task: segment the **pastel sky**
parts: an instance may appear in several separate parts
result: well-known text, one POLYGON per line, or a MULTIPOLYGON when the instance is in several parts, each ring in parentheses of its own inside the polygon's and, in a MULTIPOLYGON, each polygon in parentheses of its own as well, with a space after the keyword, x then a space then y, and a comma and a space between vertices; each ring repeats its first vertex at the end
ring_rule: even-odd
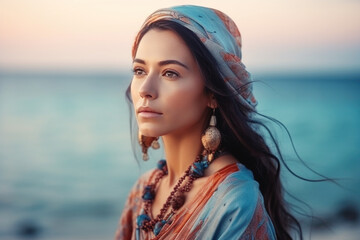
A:
POLYGON ((135 35, 144 20, 150 13, 159 8, 182 4, 203 5, 221 10, 233 18, 242 34, 243 40, 243 61, 249 70, 277 71, 300 70, 355 70, 360 68, 360 1, 356 0, 223 0, 192 1, 181 0, 128 0, 124 1, 118 0, 0 0, 0 70, 76 70, 87 71, 100 70, 120 71, 130 69, 131 64, 130 49, 135 35))

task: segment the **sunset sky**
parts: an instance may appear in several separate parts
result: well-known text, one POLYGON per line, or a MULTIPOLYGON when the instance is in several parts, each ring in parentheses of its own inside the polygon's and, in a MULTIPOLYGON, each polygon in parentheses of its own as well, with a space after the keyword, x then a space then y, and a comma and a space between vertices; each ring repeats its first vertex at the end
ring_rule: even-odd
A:
POLYGON ((144 20, 150 13, 159 8, 182 4, 203 5, 221 10, 233 18, 242 34, 243 40, 243 60, 248 69, 260 71, 323 70, 355 70, 360 68, 360 0, 295 0, 291 1, 281 0, 209 0, 205 1, 155 0, 122 1, 118 0, 0 0, 0 70, 40 70, 121 71, 130 69, 131 62, 130 49, 135 35, 144 20))

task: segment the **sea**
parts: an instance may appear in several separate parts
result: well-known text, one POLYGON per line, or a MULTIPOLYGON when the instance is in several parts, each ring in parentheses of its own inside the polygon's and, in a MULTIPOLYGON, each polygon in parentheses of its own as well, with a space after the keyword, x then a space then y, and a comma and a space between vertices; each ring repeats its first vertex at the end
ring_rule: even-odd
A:
MULTIPOLYGON (((8 240, 31 239, 113 239, 121 212, 128 193, 137 178, 143 173, 156 165, 158 159, 165 157, 162 150, 151 151, 149 161, 145 163, 136 159, 130 138, 130 123, 129 107, 125 99, 125 91, 131 80, 131 73, 99 72, 95 73, 63 72, 0 72, 0 239, 8 240)), ((281 173, 287 199, 293 207, 294 214, 299 218, 305 229, 309 229, 314 233, 311 239, 330 239, 323 236, 345 236, 349 239, 359 239, 350 232, 360 227, 360 72, 348 71, 331 71, 305 71, 301 72, 253 73, 254 92, 258 102, 257 109, 259 113, 279 120, 283 126, 262 117, 273 132, 281 149, 284 160, 281 173), (327 178, 326 182, 317 182, 327 178), (303 180, 294 175, 307 179, 303 180)), ((310 233, 304 238, 310 239, 310 233)))

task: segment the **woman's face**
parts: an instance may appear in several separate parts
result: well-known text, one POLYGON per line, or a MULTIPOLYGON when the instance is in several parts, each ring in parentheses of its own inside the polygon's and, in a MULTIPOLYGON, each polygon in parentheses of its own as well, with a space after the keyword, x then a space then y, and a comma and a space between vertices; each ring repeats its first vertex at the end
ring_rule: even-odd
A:
POLYGON ((134 74, 131 85, 131 95, 140 132, 144 135, 154 137, 170 134, 180 135, 195 131, 202 129, 206 118, 206 110, 210 99, 205 92, 204 85, 204 80, 199 67, 186 44, 176 33, 168 30, 164 30, 152 29, 145 34, 139 44, 133 63, 134 74))

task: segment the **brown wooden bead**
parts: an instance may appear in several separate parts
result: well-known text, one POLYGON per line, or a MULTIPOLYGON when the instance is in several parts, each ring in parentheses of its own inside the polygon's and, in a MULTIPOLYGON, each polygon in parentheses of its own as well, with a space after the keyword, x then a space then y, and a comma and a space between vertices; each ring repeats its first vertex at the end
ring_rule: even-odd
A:
POLYGON ((173 200, 172 203, 172 207, 175 211, 181 208, 185 202, 186 198, 184 194, 177 194, 173 200))

